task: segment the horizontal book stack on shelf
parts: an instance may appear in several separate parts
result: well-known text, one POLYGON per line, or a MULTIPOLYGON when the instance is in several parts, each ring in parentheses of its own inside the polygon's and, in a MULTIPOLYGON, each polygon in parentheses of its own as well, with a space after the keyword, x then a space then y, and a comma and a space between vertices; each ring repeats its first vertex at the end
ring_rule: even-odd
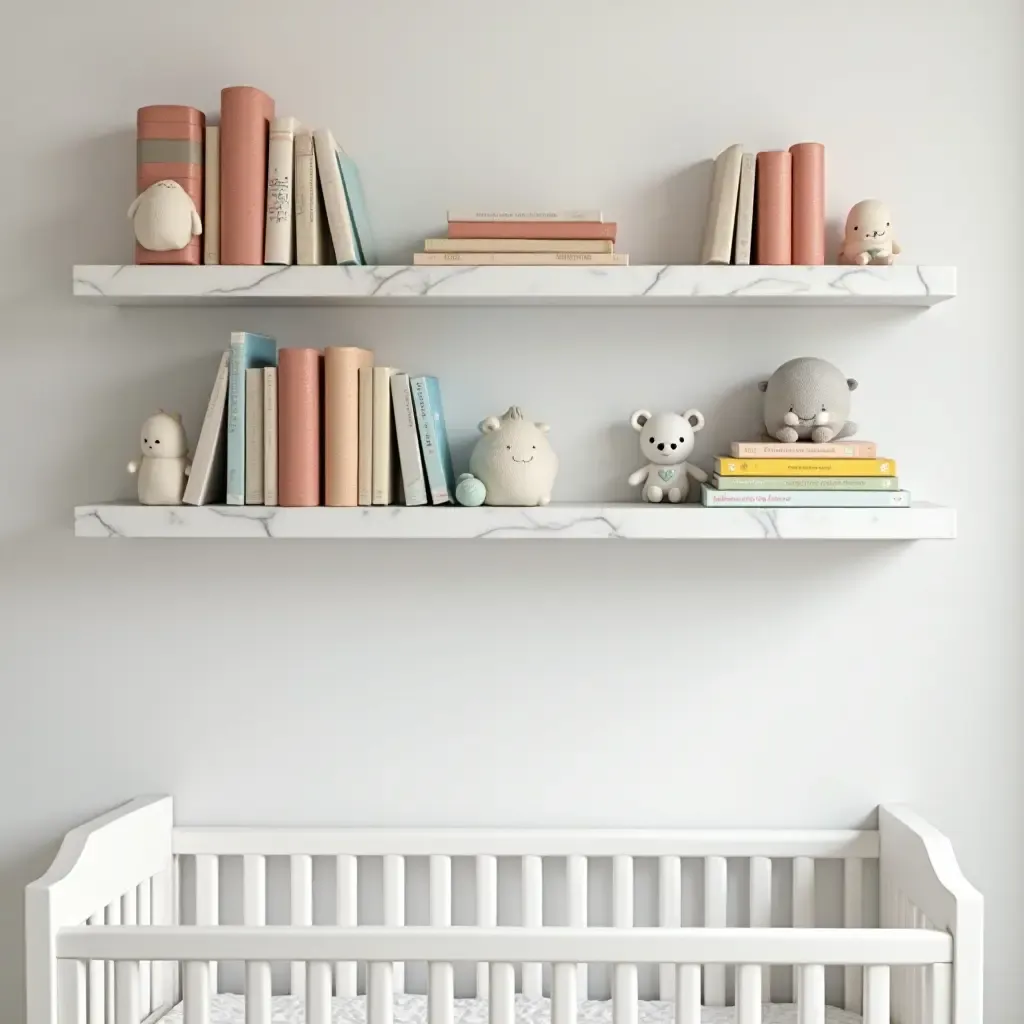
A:
POLYGON ((600 210, 573 210, 557 212, 471 212, 449 211, 447 237, 425 239, 424 252, 414 254, 414 265, 581 265, 598 266, 629 265, 629 255, 614 252, 618 225, 605 221, 600 210))
POLYGON ((279 348, 274 337, 246 332, 234 332, 219 364, 184 495, 185 504, 276 505, 293 507, 445 504, 454 502, 454 479, 439 385, 434 376, 412 375, 392 367, 374 365, 373 352, 359 347, 279 348))
POLYGON ((713 478, 702 486, 702 504, 708 507, 850 507, 909 508, 911 503, 910 492, 901 490, 893 459, 877 457, 877 444, 867 441, 845 440, 831 443, 733 442, 730 455, 715 459, 713 478))

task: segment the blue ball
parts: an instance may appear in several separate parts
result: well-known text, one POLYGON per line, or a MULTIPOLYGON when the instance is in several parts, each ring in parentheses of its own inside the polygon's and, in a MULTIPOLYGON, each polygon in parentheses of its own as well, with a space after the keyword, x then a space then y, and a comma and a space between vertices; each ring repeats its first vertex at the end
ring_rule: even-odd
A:
POLYGON ((468 507, 476 507, 483 504, 486 496, 486 488, 482 481, 469 474, 464 474, 457 483, 455 494, 456 499, 460 505, 468 507))

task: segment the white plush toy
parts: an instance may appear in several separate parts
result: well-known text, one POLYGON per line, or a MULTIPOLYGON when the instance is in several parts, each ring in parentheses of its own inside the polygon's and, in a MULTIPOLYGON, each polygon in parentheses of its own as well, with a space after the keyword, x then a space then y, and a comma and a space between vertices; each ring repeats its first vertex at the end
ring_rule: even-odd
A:
POLYGON ((844 240, 838 259, 841 264, 868 265, 891 265, 901 249, 893 238, 892 218, 889 208, 878 200, 869 199, 857 203, 851 210, 846 221, 844 240))
POLYGON ((194 237, 202 234, 202 223, 191 196, 174 180, 161 180, 151 185, 135 198, 128 210, 128 218, 132 220, 136 239, 141 246, 152 251, 168 251, 184 249, 194 237))
POLYGON ((686 461, 695 446, 695 433, 704 428, 705 420, 701 412, 692 408, 682 414, 664 413, 653 415, 644 409, 635 412, 630 421, 633 429, 641 434, 640 444, 641 452, 648 460, 648 464, 630 475, 628 481, 631 486, 643 485, 642 500, 657 503, 667 497, 673 504, 686 500, 689 488, 689 475, 701 483, 707 481, 707 475, 699 468, 686 461))
POLYGON ((143 505, 181 505, 187 477, 190 471, 186 434, 179 414, 169 414, 162 410, 145 420, 141 430, 141 459, 131 461, 127 468, 130 474, 138 474, 138 500, 143 505))

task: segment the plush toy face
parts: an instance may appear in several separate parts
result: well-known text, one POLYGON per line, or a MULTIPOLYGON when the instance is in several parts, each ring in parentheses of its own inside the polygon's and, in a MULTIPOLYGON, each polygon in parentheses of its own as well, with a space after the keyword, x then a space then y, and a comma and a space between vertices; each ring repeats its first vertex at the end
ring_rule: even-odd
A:
POLYGON ((645 410, 639 410, 631 417, 631 425, 640 435, 640 448, 643 455, 651 463, 658 465, 672 465, 685 461, 693 450, 695 443, 695 433, 703 428, 705 421, 703 415, 698 410, 689 410, 682 414, 664 413, 653 415, 645 410))
POLYGON ((847 219, 845 233, 845 251, 866 251, 891 245, 892 231, 891 215, 888 206, 877 200, 865 200, 856 204, 851 210, 847 219))
POLYGON ((850 419, 850 392, 857 387, 857 380, 844 378, 838 368, 826 361, 818 358, 805 357, 792 360, 779 367, 768 380, 758 385, 764 393, 764 419, 767 432, 774 437, 787 426, 794 429, 802 441, 808 439, 815 426, 829 425, 838 430, 850 419))
POLYGON ((183 458, 187 451, 186 435, 181 420, 167 413, 160 412, 147 419, 143 424, 140 436, 142 455, 148 458, 183 458))
POLYGON ((558 459, 547 438, 548 425, 527 420, 518 407, 511 407, 500 419, 491 416, 480 424, 481 434, 470 459, 470 472, 486 485, 489 502, 502 503, 527 502, 535 496, 549 494, 557 473, 558 459))

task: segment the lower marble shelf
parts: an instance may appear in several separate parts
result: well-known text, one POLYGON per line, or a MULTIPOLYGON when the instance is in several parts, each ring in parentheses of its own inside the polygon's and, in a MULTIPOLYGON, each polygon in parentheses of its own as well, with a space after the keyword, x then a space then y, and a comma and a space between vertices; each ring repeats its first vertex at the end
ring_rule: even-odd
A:
POLYGON ((635 503, 605 504, 569 503, 531 508, 390 507, 358 508, 291 508, 252 506, 144 506, 134 503, 106 503, 78 506, 75 510, 75 536, 94 538, 424 539, 443 540, 508 539, 655 539, 674 540, 759 539, 890 540, 953 539, 956 535, 956 510, 928 503, 916 503, 905 509, 842 508, 710 509, 695 505, 678 506, 635 503))

